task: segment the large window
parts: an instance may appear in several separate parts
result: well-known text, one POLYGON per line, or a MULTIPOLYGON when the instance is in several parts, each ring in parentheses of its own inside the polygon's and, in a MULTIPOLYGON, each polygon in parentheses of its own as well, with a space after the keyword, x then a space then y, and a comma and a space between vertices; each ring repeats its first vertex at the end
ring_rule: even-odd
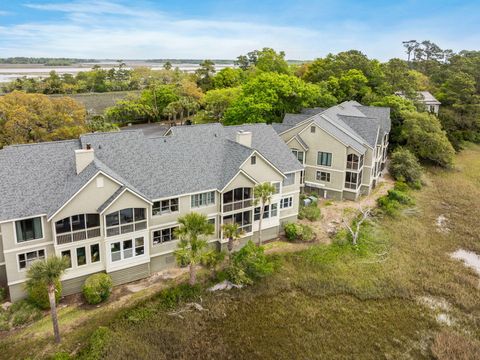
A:
POLYGON ((210 205, 215 204, 215 191, 210 191, 212 192, 208 192, 192 195, 191 198, 191 207, 193 208, 210 205))
POLYGON ((317 165, 324 166, 331 166, 332 160, 332 154, 327 152, 318 152, 317 161, 317 165))
POLYGON ((142 230, 146 229, 147 225, 146 218, 146 213, 145 208, 127 208, 106 215, 106 236, 113 236, 142 230))
POLYGON ((360 157, 355 154, 350 154, 348 155, 347 156, 347 169, 351 169, 356 170, 360 169, 363 165, 363 155, 360 156, 360 157))
POLYGON ((27 219, 21 220, 15 221, 17 243, 22 242, 39 239, 42 239, 43 237, 42 219, 39 217, 27 219))
POLYGON ((352 172, 348 172, 347 170, 345 180, 345 188, 352 189, 356 189, 360 186, 361 182, 362 174, 362 170, 358 173, 352 172))
POLYGON ((304 151, 299 150, 295 149, 292 149, 292 152, 298 160, 300 162, 303 164, 304 162, 304 151))
MULTIPOLYGON (((265 205, 264 209, 263 218, 264 219, 265 219, 278 216, 277 215, 277 204, 272 204, 268 205, 265 205)), ((260 220, 260 207, 256 207, 254 210, 254 220, 256 221, 260 220)))
POLYGON ((328 172, 321 171, 317 171, 316 177, 318 181, 329 182, 331 181, 331 174, 328 172))
POLYGON ((61 256, 62 258, 66 258, 68 262, 68 268, 70 268, 72 267, 71 256, 71 250, 65 250, 61 252, 61 256))
POLYGON ((281 189, 281 183, 279 182, 272 182, 271 184, 273 185, 274 189, 275 189, 273 194, 279 194, 281 189))
POLYGON ((245 233, 250 233, 252 230, 252 211, 250 210, 233 214, 229 215, 223 217, 223 223, 225 224, 234 223, 238 224, 240 229, 245 233))
POLYGON ((99 262, 100 260, 100 248, 99 244, 94 244, 90 245, 90 257, 91 263, 99 262))
POLYGON ((156 245, 161 244, 165 242, 172 241, 177 239, 175 232, 178 227, 176 225, 175 227, 171 227, 154 231, 153 234, 153 245, 156 245))
POLYGON ((137 237, 139 238, 125 240, 111 243, 110 247, 111 257, 111 261, 114 262, 140 256, 144 254, 144 237, 137 237))
POLYGON ((65 218, 60 220, 55 223, 56 236, 58 244, 63 244, 71 242, 83 240, 89 238, 100 237, 100 219, 99 214, 92 213, 90 214, 80 214, 65 218))
POLYGON ((26 269, 35 261, 37 260, 41 260, 45 259, 45 250, 41 249, 42 250, 38 250, 25 253, 21 254, 18 254, 19 269, 21 270, 26 269))
POLYGON ((285 186, 293 185, 295 182, 295 173, 289 173, 291 174, 286 174, 286 178, 283 181, 282 185, 285 186))
POLYGON ((285 197, 281 199, 280 203, 280 207, 281 209, 290 208, 293 206, 293 197, 291 196, 287 197, 285 197))
POLYGON ((223 199, 223 212, 229 212, 235 210, 241 209, 252 206, 252 188, 246 187, 241 187, 224 193, 222 197, 223 199))
POLYGON ((152 211, 152 215, 160 215, 169 213, 178 212, 179 210, 179 199, 177 198, 171 198, 173 199, 168 199, 160 201, 157 201, 153 203, 152 211))
POLYGON ((76 249, 77 266, 87 265, 86 264, 87 262, 86 249, 85 247, 81 247, 76 249))

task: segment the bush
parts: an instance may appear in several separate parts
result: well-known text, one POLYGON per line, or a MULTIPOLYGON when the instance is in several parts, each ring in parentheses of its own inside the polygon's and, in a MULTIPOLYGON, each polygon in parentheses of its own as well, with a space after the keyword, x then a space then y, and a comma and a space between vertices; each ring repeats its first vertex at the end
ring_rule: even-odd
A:
POLYGON ((11 318, 11 322, 13 326, 18 326, 26 324, 37 320, 42 317, 42 312, 35 305, 31 303, 26 300, 21 300, 14 303, 8 310, 11 318))
POLYGON ((422 168, 417 158, 410 150, 403 148, 399 148, 393 152, 390 159, 389 170, 391 175, 397 180, 411 184, 421 181, 422 173, 422 168))
POLYGON ((284 226, 285 235, 289 241, 293 241, 297 239, 298 235, 299 227, 299 225, 295 223, 286 223, 284 226))
MULTIPOLYGON (((50 308, 50 305, 48 295, 47 285, 43 282, 37 282, 33 283, 31 282, 27 282, 26 291, 27 289, 28 298, 31 302, 40 308, 45 310, 50 308)), ((55 285, 56 290, 55 293, 55 298, 57 304, 61 297, 62 291, 62 287, 61 283, 58 279, 55 285)))
POLYGON ((311 205, 301 207, 298 216, 298 218, 302 220, 303 219, 307 219, 310 221, 316 221, 320 219, 321 215, 320 209, 318 208, 317 204, 309 204, 311 205))
POLYGON ((249 284, 273 272, 273 264, 264 253, 264 248, 261 246, 256 246, 252 241, 248 241, 248 243, 241 249, 233 254, 231 264, 227 270, 227 275, 230 281, 237 284, 249 284))
POLYGON ((284 227, 285 235, 289 241, 299 241, 310 242, 315 238, 315 234, 313 230, 310 226, 302 224, 292 223, 287 223, 284 227))
POLYGON ((103 358, 105 355, 105 350, 112 336, 111 330, 104 326, 100 326, 93 332, 89 340, 88 347, 79 353, 78 358, 84 360, 91 360, 103 358))
POLYGON ((111 277, 107 274, 103 273, 99 273, 90 276, 87 278, 83 287, 83 294, 86 300, 90 304, 97 304, 108 299, 112 290, 113 285, 111 277))
POLYGON ((413 205, 414 203, 413 199, 406 193, 397 189, 399 188, 396 185, 396 188, 388 191, 387 195, 380 197, 377 201, 378 206, 382 211, 391 216, 395 215, 402 205, 413 205))

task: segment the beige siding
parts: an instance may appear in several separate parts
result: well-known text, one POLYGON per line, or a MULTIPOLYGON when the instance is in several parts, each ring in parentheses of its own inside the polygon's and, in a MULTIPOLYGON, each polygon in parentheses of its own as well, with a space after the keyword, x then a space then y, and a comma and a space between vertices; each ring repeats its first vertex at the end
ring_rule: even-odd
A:
POLYGON ((146 263, 135 266, 130 267, 120 270, 114 271, 108 274, 112 277, 112 281, 115 286, 118 285, 138 280, 150 276, 150 263, 146 263))
POLYGON ((120 186, 115 182, 104 176, 99 174, 60 211, 52 220, 53 223, 66 217, 79 214, 90 213, 98 213, 97 209, 108 199, 111 197, 120 186), (103 187, 97 187, 97 179, 103 179, 103 187))
POLYGON ((225 189, 223 192, 227 192, 236 188, 243 187, 254 187, 255 183, 248 177, 242 173, 240 173, 236 175, 236 176, 231 182, 225 189))
POLYGON ((268 181, 283 181, 284 177, 268 163, 259 156, 257 154, 256 159, 256 164, 252 166, 250 159, 245 162, 241 168, 244 171, 258 182, 262 183, 268 181))

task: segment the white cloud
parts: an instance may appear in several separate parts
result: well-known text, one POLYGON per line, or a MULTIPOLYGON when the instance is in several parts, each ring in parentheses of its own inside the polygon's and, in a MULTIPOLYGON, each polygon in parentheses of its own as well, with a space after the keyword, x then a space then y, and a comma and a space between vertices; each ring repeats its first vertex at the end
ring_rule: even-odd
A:
POLYGON ((141 59, 150 58, 223 58, 232 59, 241 54, 264 46, 286 51, 289 59, 308 59, 353 48, 358 49, 370 56, 384 60, 394 56, 404 57, 401 40, 413 38, 420 40, 429 39, 438 42, 440 46, 459 50, 480 43, 478 32, 462 37, 453 37, 446 21, 431 16, 418 20, 402 20, 386 29, 374 29, 368 21, 360 22, 340 19, 336 22, 315 24, 315 29, 299 26, 285 26, 271 25, 264 21, 232 20, 219 20, 192 18, 179 18, 151 8, 129 7, 113 1, 80 0, 68 3, 26 4, 31 8, 44 11, 60 12, 63 16, 55 21, 0 26, 0 50, 4 56, 30 56, 141 59))

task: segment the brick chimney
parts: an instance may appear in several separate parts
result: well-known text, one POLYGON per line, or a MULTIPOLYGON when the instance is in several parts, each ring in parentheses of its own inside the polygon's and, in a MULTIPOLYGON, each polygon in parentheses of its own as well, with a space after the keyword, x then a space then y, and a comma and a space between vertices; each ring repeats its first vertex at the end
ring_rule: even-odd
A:
POLYGON ((94 159, 94 151, 90 144, 86 144, 86 148, 85 149, 81 149, 75 150, 75 156, 76 170, 77 174, 80 174, 94 159))
POLYGON ((236 135, 236 142, 247 147, 251 147, 252 145, 252 134, 253 133, 242 130, 239 130, 236 135))

